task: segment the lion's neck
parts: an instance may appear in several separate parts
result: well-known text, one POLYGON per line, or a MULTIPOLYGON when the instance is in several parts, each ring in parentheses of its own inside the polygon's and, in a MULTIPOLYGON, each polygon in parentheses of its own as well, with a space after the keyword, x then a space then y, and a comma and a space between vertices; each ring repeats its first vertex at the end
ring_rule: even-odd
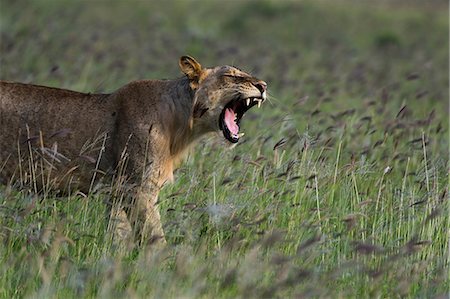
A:
POLYGON ((192 113, 192 107, 194 99, 194 94, 190 88, 188 79, 183 78, 183 79, 174 80, 174 86, 170 92, 171 103, 173 116, 172 118, 173 122, 171 125, 170 134, 171 135, 170 142, 170 152, 173 159, 178 161, 182 159, 190 146, 195 142, 196 138, 193 126, 192 113))

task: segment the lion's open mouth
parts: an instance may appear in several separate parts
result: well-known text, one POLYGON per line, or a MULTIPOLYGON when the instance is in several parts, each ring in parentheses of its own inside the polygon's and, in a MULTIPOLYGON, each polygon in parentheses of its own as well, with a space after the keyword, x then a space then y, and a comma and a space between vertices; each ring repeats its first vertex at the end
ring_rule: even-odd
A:
POLYGON ((239 98, 231 101, 225 106, 219 118, 219 127, 222 131, 225 138, 232 143, 237 143, 239 139, 244 133, 239 133, 240 127, 240 122, 244 114, 252 107, 256 105, 260 106, 263 101, 263 98, 247 98, 243 99, 239 98))

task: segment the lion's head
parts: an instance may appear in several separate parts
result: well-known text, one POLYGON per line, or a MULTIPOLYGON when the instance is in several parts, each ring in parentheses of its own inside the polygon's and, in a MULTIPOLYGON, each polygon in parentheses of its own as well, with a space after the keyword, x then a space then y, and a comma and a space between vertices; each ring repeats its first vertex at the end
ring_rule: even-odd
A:
POLYGON ((204 68, 193 58, 189 56, 182 56, 179 62, 181 69, 190 81, 190 86, 194 92, 193 117, 193 126, 203 133, 213 131, 221 131, 226 140, 232 143, 237 143, 241 134, 239 133, 241 120, 243 116, 251 107, 256 106, 260 107, 261 103, 266 100, 266 95, 267 83, 252 76, 232 66, 220 66, 212 68, 204 68))

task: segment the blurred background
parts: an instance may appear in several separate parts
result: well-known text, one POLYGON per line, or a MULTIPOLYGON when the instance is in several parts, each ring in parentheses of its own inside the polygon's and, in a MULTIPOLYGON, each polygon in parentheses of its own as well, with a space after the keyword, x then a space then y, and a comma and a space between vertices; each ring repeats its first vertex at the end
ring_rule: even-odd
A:
POLYGON ((307 95, 314 101, 330 95, 336 97, 343 89, 350 95, 362 92, 364 96, 368 96, 412 73, 418 73, 428 86, 428 99, 435 101, 448 98, 448 1, 201 1, 11 1, 1 0, 1 42, 0 73, 1 79, 36 83, 75 89, 81 91, 111 91, 132 80, 146 78, 174 78, 180 76, 177 60, 180 55, 190 54, 206 66, 228 64, 238 66, 269 82, 272 94, 277 98, 307 95))
MULTIPOLYGON (((275 131, 282 130, 280 119, 293 119, 295 131, 317 134, 325 127, 334 125, 335 119, 312 121, 312 117, 320 117, 338 110, 363 109, 372 102, 382 103, 379 111, 397 111, 404 105, 417 113, 417 117, 427 117, 432 110, 443 125, 448 123, 448 99, 449 64, 448 22, 448 1, 202 1, 19 1, 0 0, 1 7, 0 18, 0 79, 39 84, 88 92, 112 92, 130 81, 140 79, 168 79, 182 76, 178 66, 178 57, 186 54, 193 55, 203 66, 234 65, 268 82, 272 109, 263 109, 257 121, 253 111, 248 115, 258 127, 278 124, 275 131)), ((250 132, 256 127, 249 123, 250 132)))
POLYGON ((211 297, 351 297, 446 297, 449 287, 448 218, 449 28, 448 1, 331 1, 134 1, 0 0, 0 79, 66 88, 84 92, 112 92, 130 81, 140 79, 169 79, 183 76, 178 67, 179 56, 191 54, 204 66, 233 65, 268 82, 270 99, 261 108, 248 111, 242 125, 245 135, 233 151, 226 151, 213 142, 202 142, 176 173, 176 181, 162 190, 160 207, 168 241, 167 256, 151 266, 141 267, 153 261, 145 250, 119 257, 108 245, 103 221, 84 221, 98 218, 104 211, 103 202, 97 198, 33 202, 26 193, 19 193, 0 207, 0 239, 5 245, 0 248, 0 297, 42 294, 42 298, 71 296, 136 297, 211 297), (76 241, 66 248, 41 232, 51 230, 76 241), (48 259, 48 249, 54 245, 58 247, 48 259))

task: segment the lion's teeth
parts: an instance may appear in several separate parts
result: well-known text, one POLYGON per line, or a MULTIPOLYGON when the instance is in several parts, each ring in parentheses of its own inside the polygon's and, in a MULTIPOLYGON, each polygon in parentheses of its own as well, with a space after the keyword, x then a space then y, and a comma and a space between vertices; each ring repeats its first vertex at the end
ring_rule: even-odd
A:
POLYGON ((251 105, 250 104, 250 100, 251 102, 250 98, 247 98, 246 101, 247 106, 251 105))
POLYGON ((259 109, 261 106, 262 101, 260 100, 258 100, 258 105, 257 103, 259 109))
POLYGON ((243 132, 239 133, 238 136, 239 138, 245 135, 245 133, 243 132))

